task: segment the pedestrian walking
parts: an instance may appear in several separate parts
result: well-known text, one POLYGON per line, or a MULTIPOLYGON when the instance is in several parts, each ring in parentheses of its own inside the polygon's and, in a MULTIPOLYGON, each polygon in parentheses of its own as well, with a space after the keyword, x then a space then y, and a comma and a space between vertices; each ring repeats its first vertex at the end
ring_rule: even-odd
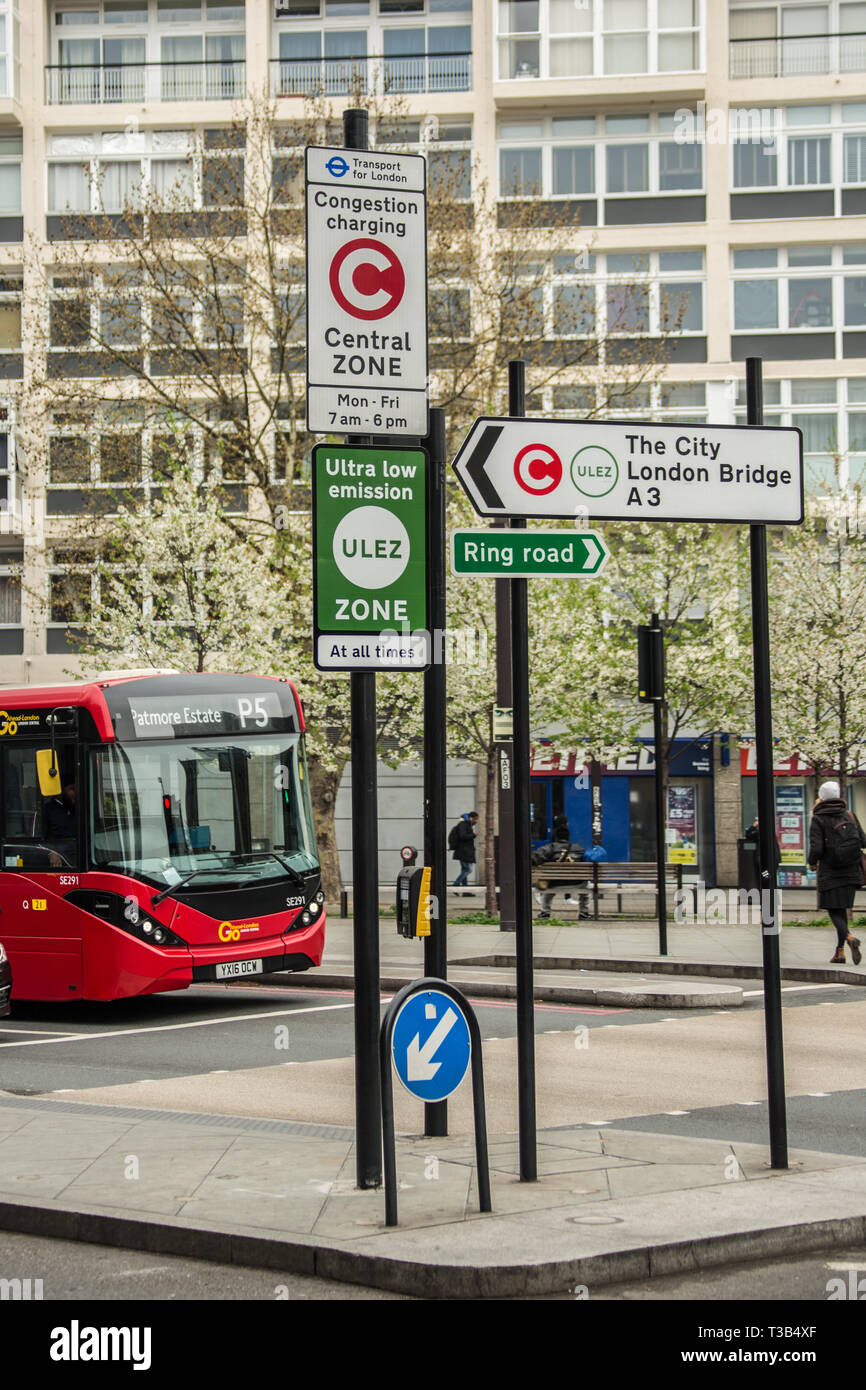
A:
POLYGON ((475 827, 478 821, 478 813, 473 811, 468 813, 464 813, 449 834, 448 844, 452 852, 452 857, 460 863, 460 872, 454 882, 455 887, 467 887, 469 872, 476 862, 475 838, 475 827))
POLYGON ((864 884, 863 851, 866 846, 866 835, 857 819, 842 800, 838 781, 828 781, 820 786, 810 825, 809 866, 817 869, 818 905, 826 910, 837 932, 837 949, 830 963, 845 963, 845 945, 849 945, 854 965, 861 962, 860 940, 850 933, 848 925, 848 909, 853 907, 856 890, 864 884))

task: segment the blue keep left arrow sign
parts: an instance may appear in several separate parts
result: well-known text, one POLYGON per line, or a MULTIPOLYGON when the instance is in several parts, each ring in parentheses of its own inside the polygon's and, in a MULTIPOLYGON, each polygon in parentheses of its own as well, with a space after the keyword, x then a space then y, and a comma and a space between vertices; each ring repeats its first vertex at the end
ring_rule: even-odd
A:
POLYGON ((471 1061, 471 1040, 468 1022, 458 1003, 449 996, 436 990, 425 990, 409 997, 401 1007, 394 1025, 392 1037, 392 1060, 400 1082, 413 1096, 426 1102, 445 1100, 462 1082, 471 1061))

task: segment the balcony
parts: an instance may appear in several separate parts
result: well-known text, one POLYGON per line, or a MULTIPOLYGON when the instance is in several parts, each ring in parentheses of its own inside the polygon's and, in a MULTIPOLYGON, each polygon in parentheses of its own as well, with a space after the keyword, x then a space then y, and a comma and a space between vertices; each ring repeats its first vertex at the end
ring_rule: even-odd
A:
POLYGON ((46 102, 50 105, 80 105, 241 99, 246 93, 245 60, 233 61, 203 61, 188 63, 160 63, 84 66, 51 66, 46 68, 46 102))
POLYGON ((271 92, 276 97, 293 97, 313 95, 336 96, 351 94, 395 93, 406 94, 467 91, 471 89, 471 52, 442 55, 393 55, 366 58, 276 59, 271 62, 271 92))
POLYGON ((855 73, 866 71, 866 32, 814 35, 783 38, 731 39, 729 47, 730 60, 729 77, 734 78, 766 78, 855 73))

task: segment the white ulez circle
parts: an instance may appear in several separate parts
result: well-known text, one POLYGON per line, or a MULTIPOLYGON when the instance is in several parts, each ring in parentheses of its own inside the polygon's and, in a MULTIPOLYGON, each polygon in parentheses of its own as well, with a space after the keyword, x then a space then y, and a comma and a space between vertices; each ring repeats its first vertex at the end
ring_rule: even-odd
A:
POLYGON ((410 558, 410 539, 405 527, 395 514, 383 507, 368 506, 357 509, 344 516, 336 528, 333 540, 333 556, 342 576, 357 587, 373 590, 383 589, 396 582, 403 573, 410 558))

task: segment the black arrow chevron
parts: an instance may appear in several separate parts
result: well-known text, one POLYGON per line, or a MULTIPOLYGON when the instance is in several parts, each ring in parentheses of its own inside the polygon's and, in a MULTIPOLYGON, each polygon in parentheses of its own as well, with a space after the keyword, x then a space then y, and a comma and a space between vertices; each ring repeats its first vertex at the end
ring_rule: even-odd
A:
POLYGON ((499 511, 504 510, 504 504, 485 470, 485 465, 505 426, 500 424, 485 426, 476 445, 464 464, 467 476, 474 485, 485 506, 499 511))

